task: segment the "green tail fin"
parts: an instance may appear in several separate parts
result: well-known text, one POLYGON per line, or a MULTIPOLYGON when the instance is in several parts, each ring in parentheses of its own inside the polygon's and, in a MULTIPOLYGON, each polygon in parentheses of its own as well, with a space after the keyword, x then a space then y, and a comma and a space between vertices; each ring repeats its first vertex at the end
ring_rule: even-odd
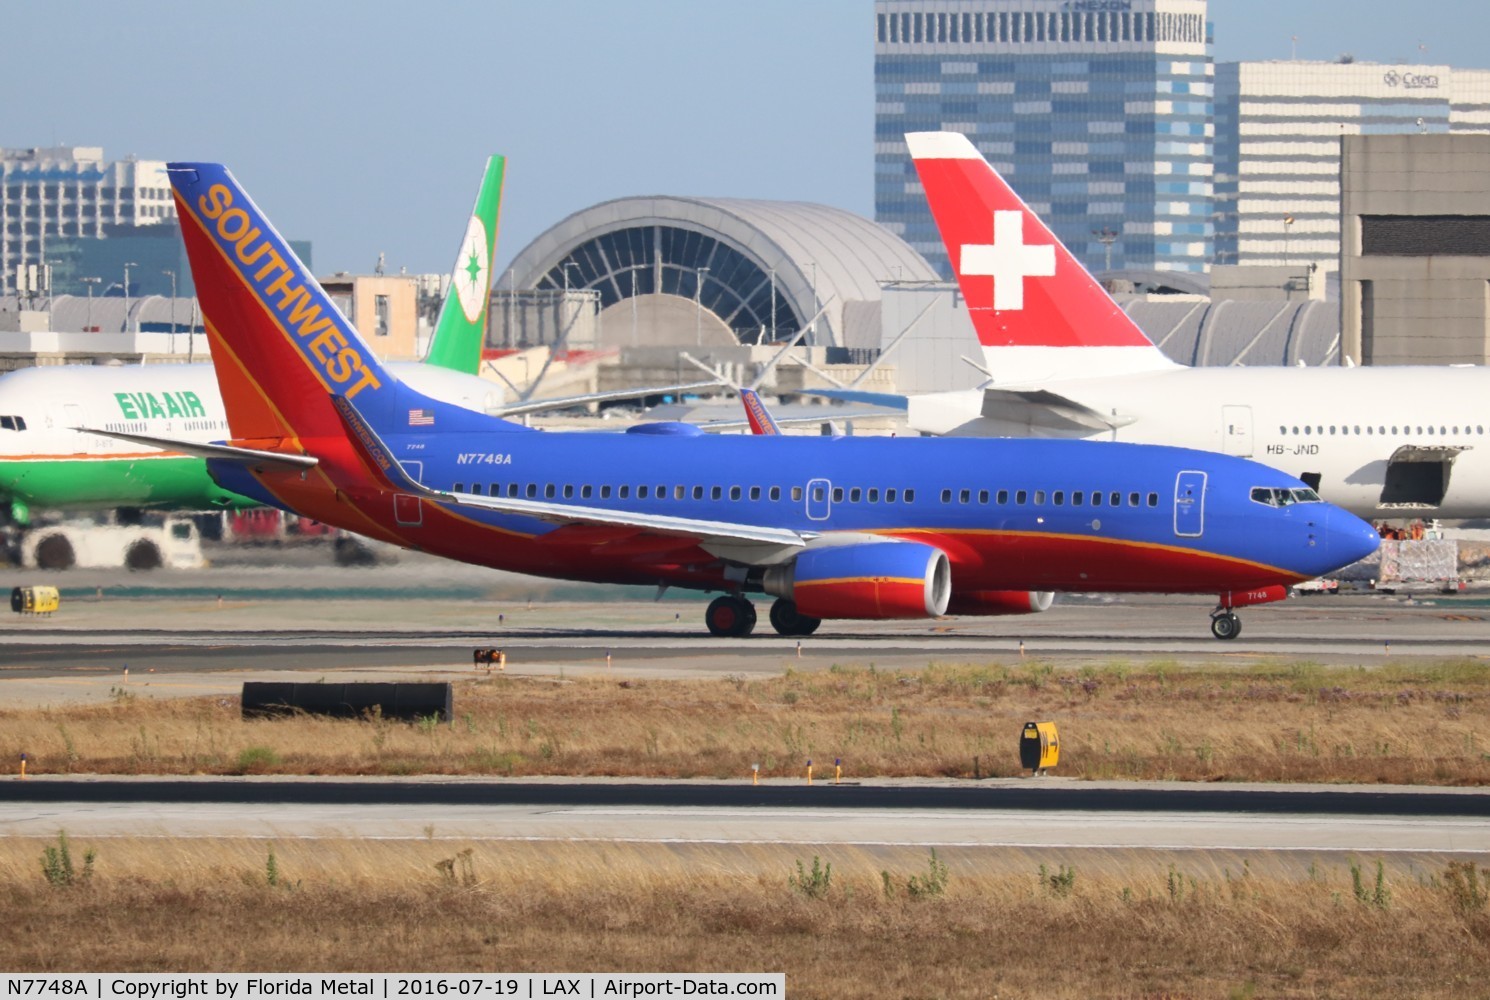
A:
POLYGON ((496 242, 505 160, 503 156, 491 156, 488 161, 482 183, 452 272, 451 279, 425 362, 473 375, 479 371, 485 339, 491 280, 491 266, 496 242))

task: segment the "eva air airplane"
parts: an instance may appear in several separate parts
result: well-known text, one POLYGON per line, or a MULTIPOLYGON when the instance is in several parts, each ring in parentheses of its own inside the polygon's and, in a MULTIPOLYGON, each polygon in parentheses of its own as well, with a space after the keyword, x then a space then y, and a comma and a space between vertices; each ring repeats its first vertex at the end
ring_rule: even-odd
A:
MULTIPOLYGON (((138 433, 205 442, 228 436, 228 423, 212 364, 160 365, 119 367, 76 365, 19 369, 0 378, 0 500, 15 523, 27 524, 31 508, 86 510, 122 507, 195 510, 257 506, 258 502, 219 487, 207 473, 203 459, 174 450, 142 446, 91 432, 97 430, 138 433)), ((462 242, 428 354, 423 363, 389 364, 402 380, 441 400, 477 410, 488 410, 496 387, 476 375, 481 360, 505 159, 490 157, 462 242)))

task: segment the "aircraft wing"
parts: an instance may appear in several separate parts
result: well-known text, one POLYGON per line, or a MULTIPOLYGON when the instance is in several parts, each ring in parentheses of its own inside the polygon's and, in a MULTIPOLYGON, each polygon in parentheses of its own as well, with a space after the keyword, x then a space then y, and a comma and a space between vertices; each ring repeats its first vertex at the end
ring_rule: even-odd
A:
POLYGON ((555 524, 570 524, 633 529, 650 533, 693 539, 709 549, 751 551, 753 561, 770 561, 789 551, 803 548, 812 535, 788 529, 578 506, 533 500, 452 493, 431 489, 413 479, 345 397, 331 397, 349 432, 349 436, 363 458, 380 473, 390 488, 436 502, 537 518, 555 524))
POLYGON ((881 393, 848 389, 801 389, 792 391, 799 395, 807 395, 892 409, 906 410, 908 406, 908 397, 900 394, 881 393))
MULTIPOLYGON (((1063 431, 1075 428, 1108 430, 1132 423, 1135 418, 1129 415, 1105 414, 1069 396, 1041 388, 983 387, 984 396, 981 415, 987 419, 1063 431)), ((890 408, 908 409, 908 397, 903 395, 832 389, 800 389, 800 394, 890 408)))
MULTIPOLYGON (((884 413, 865 410, 839 410, 833 409, 820 416, 802 416, 772 417, 773 422, 778 428, 786 426, 835 424, 886 417, 884 413)), ((714 420, 699 423, 695 425, 705 432, 712 433, 749 427, 756 436, 774 436, 769 434, 762 435, 756 432, 748 419, 743 418, 734 420, 714 420)))
POLYGON ((73 427, 76 431, 113 438, 164 450, 203 458, 231 461, 262 471, 303 471, 318 464, 318 459, 310 456, 175 439, 81 427, 73 427))
POLYGON ((722 383, 713 381, 667 386, 638 388, 601 392, 520 403, 498 407, 490 411, 490 415, 506 418, 514 416, 564 409, 593 403, 643 398, 649 396, 675 395, 698 390, 719 388, 722 383))

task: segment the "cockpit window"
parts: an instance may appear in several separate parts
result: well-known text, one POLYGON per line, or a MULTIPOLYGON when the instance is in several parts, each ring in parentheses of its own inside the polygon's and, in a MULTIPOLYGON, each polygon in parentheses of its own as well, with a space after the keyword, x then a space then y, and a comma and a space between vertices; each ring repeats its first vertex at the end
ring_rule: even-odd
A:
POLYGON ((1250 490, 1250 498, 1253 502, 1276 507, 1283 507, 1298 503, 1318 503, 1323 501, 1313 489, 1305 488, 1288 489, 1284 488, 1255 487, 1250 490))
POLYGON ((8 430, 23 431, 27 430, 24 418, 20 416, 0 415, 0 429, 8 430))

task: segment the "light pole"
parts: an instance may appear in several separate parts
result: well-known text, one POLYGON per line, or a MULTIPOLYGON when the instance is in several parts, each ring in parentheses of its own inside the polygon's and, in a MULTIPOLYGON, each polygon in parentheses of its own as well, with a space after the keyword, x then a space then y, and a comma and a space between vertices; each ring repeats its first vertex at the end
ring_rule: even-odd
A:
POLYGON ((775 270, 771 267, 770 272, 771 298, 770 312, 771 334, 771 338, 774 344, 777 340, 777 335, 776 318, 777 306, 776 293, 777 295, 775 270))
POLYGON ((812 305, 814 318, 809 325, 810 341, 815 343, 816 338, 815 333, 816 315, 820 308, 818 302, 816 279, 816 265, 815 261, 809 261, 808 263, 811 269, 811 279, 812 305))
POLYGON ((578 262, 567 261, 563 264, 564 284, 563 315, 567 317, 567 321, 562 324, 559 338, 556 344, 560 342, 567 342, 567 335, 574 319, 570 313, 569 302, 570 283, 569 278, 569 268, 579 268, 578 262))
POLYGON ((171 300, 170 317, 171 321, 170 352, 174 356, 174 339, 176 332, 175 314, 176 308, 177 280, 175 271, 170 269, 163 269, 162 273, 170 278, 171 288, 171 300))
POLYGON ((130 269, 139 265, 135 262, 127 262, 123 264, 124 282, 124 305, 123 332, 129 332, 130 292, 130 269))
POLYGON ((506 346, 511 347, 517 342, 513 332, 514 322, 515 287, 515 269, 509 267, 509 293, 507 305, 507 319, 504 340, 506 346))
POLYGON ((1092 230, 1092 234, 1105 246, 1105 271, 1111 271, 1112 266, 1111 262, 1112 246, 1120 233, 1104 225, 1100 230, 1092 230))
POLYGON ((701 316, 702 312, 701 295, 702 284, 705 274, 711 269, 707 267, 696 267, 696 287, 695 292, 696 314, 696 345, 701 347, 701 316))
POLYGON ((53 271, 53 265, 63 263, 62 259, 51 259, 45 261, 43 275, 44 288, 47 298, 48 329, 51 329, 54 304, 53 271))
POLYGON ((96 276, 89 276, 78 279, 87 286, 87 319, 85 327, 85 332, 93 332, 92 315, 94 286, 101 282, 101 278, 96 276))
POLYGON ((1291 227, 1294 222, 1294 217, 1291 215, 1287 215, 1282 219, 1283 223, 1285 235, 1285 241, 1284 264, 1285 268, 1289 267, 1291 263, 1290 258, 1290 247, 1291 227))

